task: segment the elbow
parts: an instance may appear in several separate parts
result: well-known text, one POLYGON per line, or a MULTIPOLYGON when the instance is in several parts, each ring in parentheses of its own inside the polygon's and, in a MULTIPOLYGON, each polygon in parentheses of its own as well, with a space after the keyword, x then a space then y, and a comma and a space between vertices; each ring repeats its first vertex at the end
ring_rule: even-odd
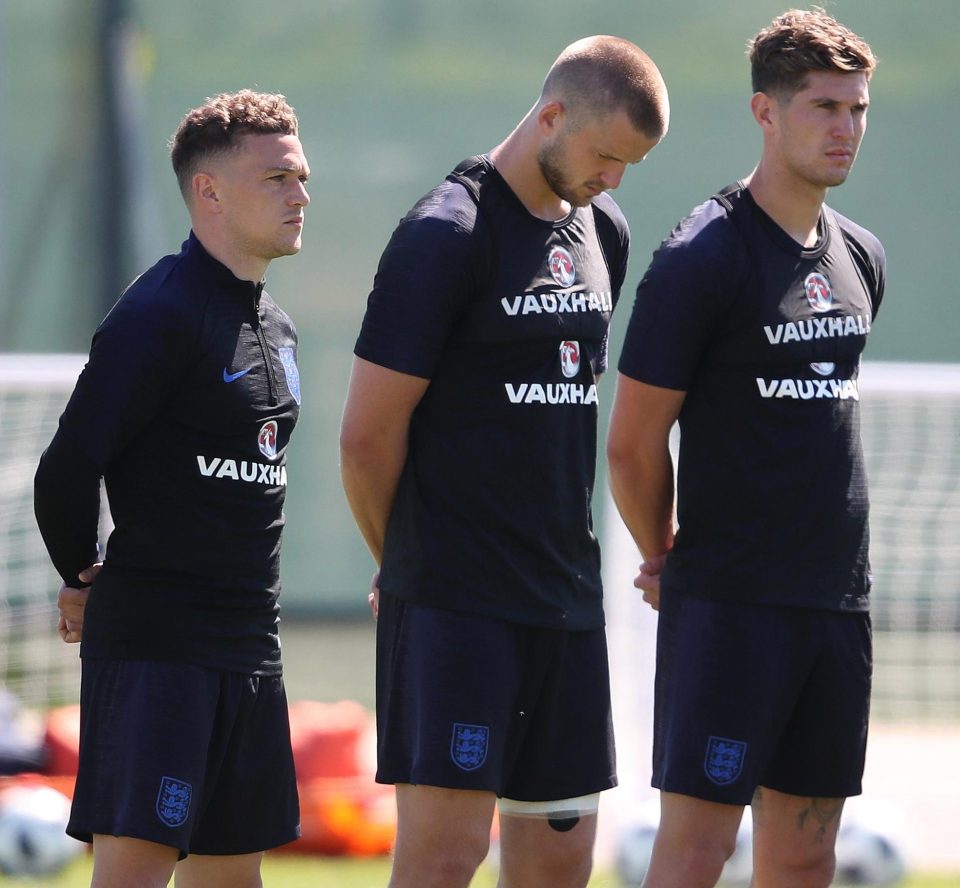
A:
POLYGON ((41 457, 34 476, 34 510, 37 520, 42 526, 51 506, 56 500, 58 484, 54 469, 48 456, 48 450, 45 450, 41 457))
POLYGON ((342 466, 362 464, 374 459, 377 447, 375 437, 367 432, 345 423, 341 426, 339 440, 339 452, 342 466))
POLYGON ((392 463, 392 449, 386 435, 377 433, 369 429, 356 428, 345 424, 341 428, 339 442, 340 465, 341 475, 346 485, 351 479, 355 481, 373 476, 382 471, 383 467, 392 463))
POLYGON ((606 450, 606 457, 610 476, 612 480, 618 479, 631 472, 637 465, 637 457, 636 448, 631 446, 630 442, 619 436, 612 435, 607 439, 606 450))

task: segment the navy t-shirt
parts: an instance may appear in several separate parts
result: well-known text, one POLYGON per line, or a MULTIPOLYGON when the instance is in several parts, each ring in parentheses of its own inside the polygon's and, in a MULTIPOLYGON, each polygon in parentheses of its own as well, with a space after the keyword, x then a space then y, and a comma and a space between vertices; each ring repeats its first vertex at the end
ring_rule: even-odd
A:
POLYGON ((805 250, 758 207, 741 182, 694 210, 661 245, 639 286, 618 369, 625 375, 648 384, 687 392, 679 419, 681 435, 678 468, 678 533, 662 579, 662 588, 713 598, 854 611, 867 610, 871 580, 868 556, 868 499, 861 447, 858 378, 860 357, 883 293, 885 260, 882 246, 872 234, 826 207, 822 211, 817 245, 805 250))
POLYGON ((607 195, 553 223, 532 217, 485 156, 461 164, 468 182, 450 177, 420 200, 396 229, 381 259, 355 351, 359 358, 431 381, 412 417, 407 457, 387 529, 380 581, 381 590, 402 599, 534 625, 584 629, 603 626, 599 548, 592 528, 591 507, 596 462, 597 376, 606 368, 607 327, 625 275, 629 235, 622 213, 607 195))
POLYGON ((88 360, 37 472, 35 505, 39 524, 55 566, 68 583, 95 558, 100 476, 104 479, 115 527, 109 539, 104 566, 93 585, 85 613, 81 655, 88 658, 164 659, 250 674, 277 674, 281 670, 278 634, 279 557, 287 479, 286 449, 298 416, 301 401, 295 325, 258 284, 238 279, 191 235, 179 254, 164 257, 129 287, 97 329, 88 360))

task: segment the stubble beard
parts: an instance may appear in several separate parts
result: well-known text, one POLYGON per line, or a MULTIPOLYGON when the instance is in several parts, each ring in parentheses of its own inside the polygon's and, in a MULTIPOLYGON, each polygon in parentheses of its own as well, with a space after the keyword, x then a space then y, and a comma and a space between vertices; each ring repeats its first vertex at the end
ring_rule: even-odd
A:
POLYGON ((562 143, 542 146, 537 157, 537 161, 540 172, 547 184, 554 193, 573 207, 582 207, 591 203, 592 197, 579 195, 563 173, 562 164, 564 154, 562 143))

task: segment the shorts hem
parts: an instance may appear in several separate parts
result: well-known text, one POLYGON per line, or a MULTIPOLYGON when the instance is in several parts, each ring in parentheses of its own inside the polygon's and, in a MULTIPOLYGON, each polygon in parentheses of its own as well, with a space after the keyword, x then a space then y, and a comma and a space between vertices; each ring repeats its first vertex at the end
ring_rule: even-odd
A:
POLYGON ((296 835, 285 837, 277 837, 252 843, 241 848, 222 850, 211 850, 199 848, 190 848, 188 854, 207 856, 235 856, 259 853, 285 846, 301 838, 301 831, 297 828, 296 835))
POLYGON ((171 848, 177 851, 181 860, 187 855, 188 851, 183 845, 175 841, 159 838, 154 834, 148 834, 144 831, 140 830, 111 827, 99 828, 94 826, 84 830, 69 823, 65 830, 66 834, 77 840, 92 845, 95 834, 117 838, 127 838, 149 842, 171 848))
POLYGON ((738 791, 731 791, 723 792, 723 787, 718 787, 716 792, 701 788, 677 787, 663 786, 653 781, 652 786, 661 792, 685 796, 708 802, 743 807, 751 804, 755 789, 744 792, 738 791))
POLYGON ((770 789, 785 794, 805 798, 821 798, 825 799, 834 798, 851 798, 862 794, 862 783, 839 790, 831 789, 825 791, 820 787, 810 790, 787 786, 783 784, 776 785, 772 782, 760 783, 763 788, 770 789))

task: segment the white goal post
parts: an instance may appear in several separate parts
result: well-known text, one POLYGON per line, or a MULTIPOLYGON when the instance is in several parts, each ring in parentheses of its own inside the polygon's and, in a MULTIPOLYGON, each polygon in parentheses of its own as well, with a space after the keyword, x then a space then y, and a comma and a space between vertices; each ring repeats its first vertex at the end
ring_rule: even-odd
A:
POLYGON ((43 709, 51 705, 74 702, 78 699, 79 681, 78 645, 66 645, 57 634, 56 595, 60 580, 52 566, 35 523, 33 508, 33 480, 40 455, 52 437, 65 404, 86 359, 86 355, 60 354, 40 355, 0 354, 0 549, 0 688, 6 688, 26 709, 43 709))
MULTIPOLYGON (((960 737, 960 364, 864 362, 860 375, 862 432, 871 503, 872 616, 874 631, 874 682, 871 719, 874 755, 889 735, 908 737, 904 750, 925 748, 916 740, 960 737)), ((639 561, 637 550, 607 493, 600 530, 620 786, 608 795, 599 851, 610 853, 621 830, 638 821, 657 823, 657 794, 650 788, 656 617, 632 584, 639 561)), ((931 798, 918 807, 935 820, 937 798, 931 798)), ((934 785, 924 791, 936 794, 940 788, 934 785)))
MULTIPOLYGON (((897 721, 960 721, 960 364, 865 362, 861 374, 863 435, 871 498, 872 560, 876 582, 873 595, 876 660, 874 718, 897 721)), ((0 682, 30 706, 76 699, 77 647, 63 644, 56 633, 55 593, 59 583, 37 531, 33 513, 33 478, 39 456, 55 431, 58 418, 85 360, 85 355, 0 354, 0 682)), ((638 707, 637 695, 652 679, 654 617, 631 586, 637 553, 608 501, 601 530, 615 694, 628 696, 617 705, 620 712, 638 707)), ((622 736, 639 729, 626 723, 619 729, 622 736)))

